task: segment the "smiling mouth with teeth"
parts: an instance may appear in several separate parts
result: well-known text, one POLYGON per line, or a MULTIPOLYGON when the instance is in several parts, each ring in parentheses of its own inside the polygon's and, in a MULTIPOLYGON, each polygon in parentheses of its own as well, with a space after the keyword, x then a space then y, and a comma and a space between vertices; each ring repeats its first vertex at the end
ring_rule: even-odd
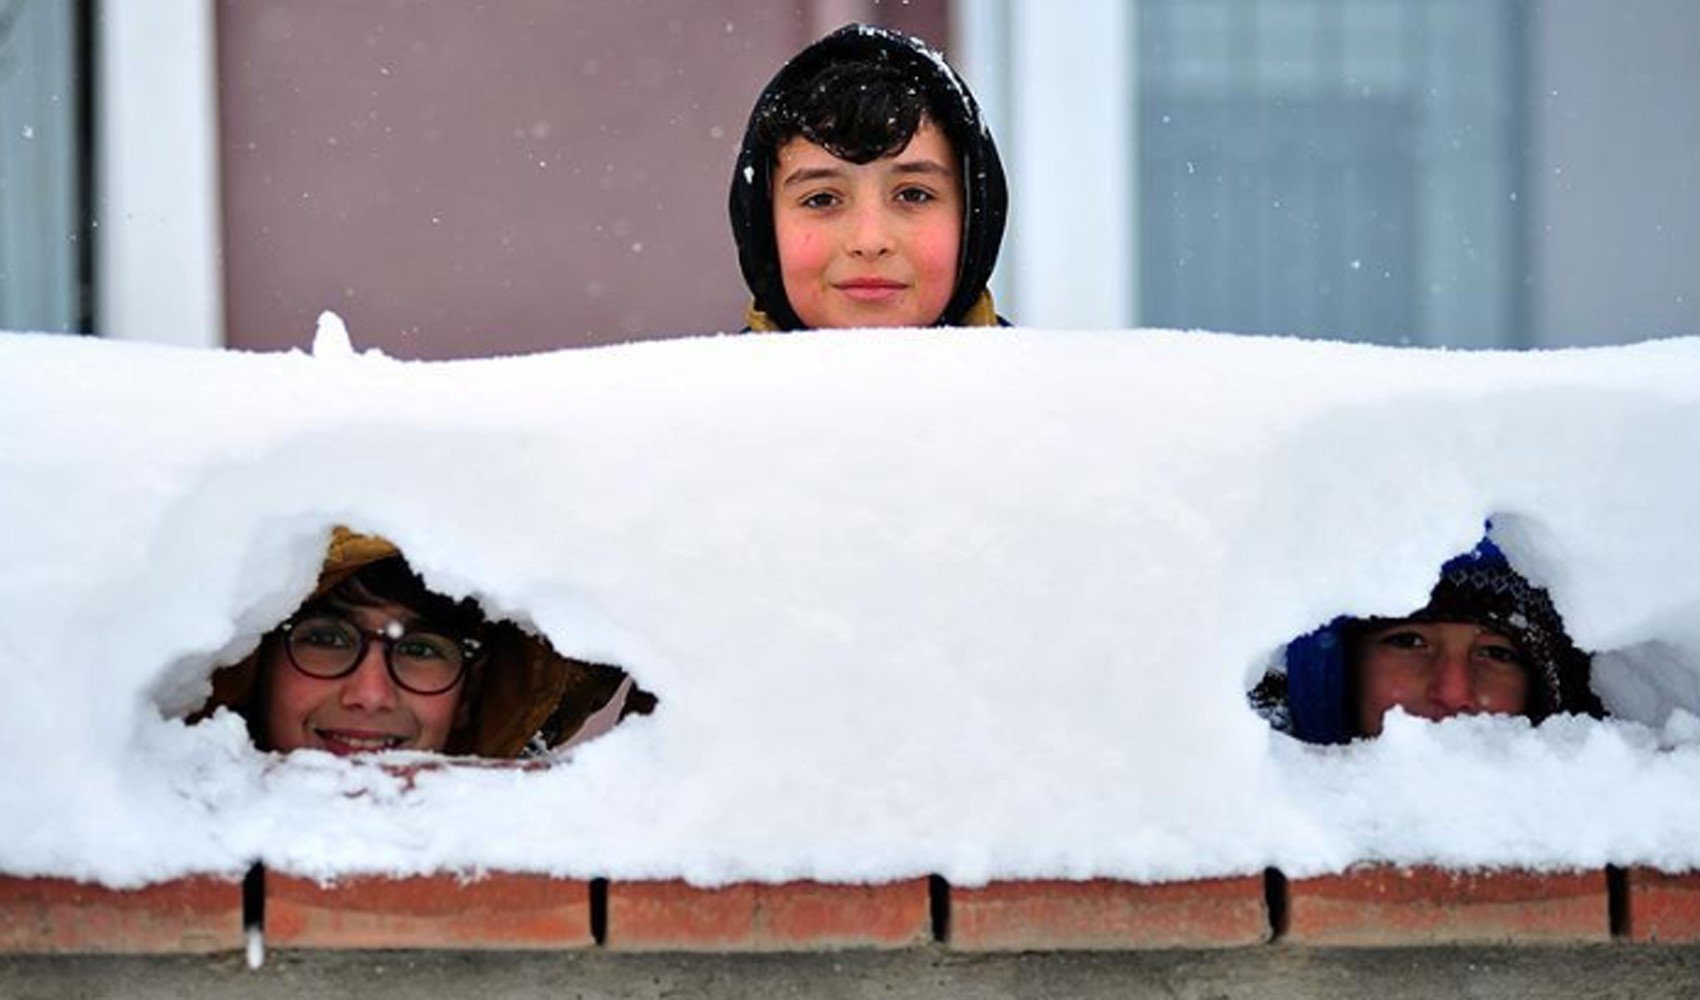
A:
POLYGON ((404 736, 378 733, 359 733, 342 731, 315 729, 314 732, 326 751, 339 755, 385 751, 399 747, 407 740, 404 736))

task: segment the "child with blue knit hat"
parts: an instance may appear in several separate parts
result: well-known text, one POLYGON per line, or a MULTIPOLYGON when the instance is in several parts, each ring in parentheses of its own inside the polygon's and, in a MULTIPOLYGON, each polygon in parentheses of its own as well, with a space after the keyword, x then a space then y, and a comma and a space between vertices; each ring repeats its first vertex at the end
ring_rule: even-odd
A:
POLYGON ((1588 657, 1573 645, 1547 593, 1517 573, 1493 543, 1485 539, 1476 549, 1447 562, 1426 606, 1402 618, 1340 619, 1287 645, 1284 670, 1271 671, 1252 693, 1253 704, 1276 728, 1311 743, 1332 744, 1380 734, 1385 713, 1396 706, 1412 716, 1431 719, 1478 713, 1522 715, 1536 722, 1557 713, 1599 714, 1599 705, 1588 686, 1588 657))

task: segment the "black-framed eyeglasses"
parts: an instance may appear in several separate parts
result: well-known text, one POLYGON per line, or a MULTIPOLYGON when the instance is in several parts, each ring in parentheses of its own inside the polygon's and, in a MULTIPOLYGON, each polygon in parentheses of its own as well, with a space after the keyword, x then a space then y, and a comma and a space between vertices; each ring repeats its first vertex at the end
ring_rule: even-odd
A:
POLYGON ((457 686, 469 665, 479 660, 483 645, 473 638, 457 638, 426 630, 408 630, 395 635, 363 629, 341 614, 320 610, 288 620, 279 628, 287 658, 295 669, 312 678, 329 680, 350 675, 364 658, 372 641, 384 646, 386 666, 391 677, 400 688, 418 695, 440 695, 457 686))

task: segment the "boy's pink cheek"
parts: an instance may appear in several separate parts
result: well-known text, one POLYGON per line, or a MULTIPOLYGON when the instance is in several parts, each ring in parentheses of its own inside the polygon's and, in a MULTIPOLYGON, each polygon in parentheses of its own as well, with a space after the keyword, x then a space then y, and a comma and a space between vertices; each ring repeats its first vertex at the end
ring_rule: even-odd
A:
POLYGON ((953 231, 945 231, 935 234, 929 234, 916 241, 914 249, 917 266, 935 281, 943 280, 954 283, 960 242, 959 235, 953 231))
POLYGON ((958 254, 958 239, 953 235, 943 235, 926 241, 921 251, 930 266, 934 268, 949 267, 953 268, 958 254))
POLYGON ((313 690, 314 682, 294 676, 287 666, 280 667, 275 661, 265 665, 263 681, 267 687, 266 708, 263 737, 268 749, 284 751, 301 748, 304 744, 304 720, 316 701, 313 690))
POLYGON ((812 272, 824 266, 825 256, 823 251, 824 241, 814 234, 806 234, 799 237, 792 243, 786 255, 791 266, 786 269, 799 272, 812 272))

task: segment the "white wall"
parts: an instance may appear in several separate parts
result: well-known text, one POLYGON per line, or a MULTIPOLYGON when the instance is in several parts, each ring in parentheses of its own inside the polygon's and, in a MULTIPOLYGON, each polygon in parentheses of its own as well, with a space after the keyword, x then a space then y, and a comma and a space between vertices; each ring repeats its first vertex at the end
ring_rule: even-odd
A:
POLYGON ((215 26, 212 0, 99 0, 96 36, 97 191, 96 195, 97 293, 95 332, 115 338, 213 347, 224 342, 217 153, 215 26))

